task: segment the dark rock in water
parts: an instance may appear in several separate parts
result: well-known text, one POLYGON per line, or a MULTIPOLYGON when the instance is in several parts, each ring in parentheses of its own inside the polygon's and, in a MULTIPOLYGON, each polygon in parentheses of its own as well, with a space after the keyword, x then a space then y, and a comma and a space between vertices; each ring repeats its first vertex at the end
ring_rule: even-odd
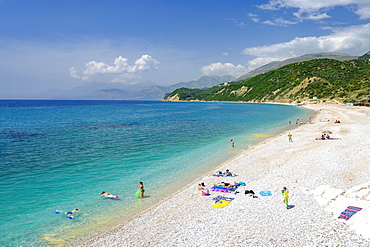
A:
POLYGON ((2 135, 6 137, 6 138, 18 140, 24 140, 40 136, 44 136, 46 134, 34 133, 29 133, 14 131, 2 131, 4 132, 0 132, 0 135, 2 135))
POLYGON ((136 126, 141 124, 138 123, 119 123, 115 124, 102 124, 94 125, 90 125, 80 126, 82 127, 90 129, 95 129, 112 128, 119 128, 131 126, 136 126))

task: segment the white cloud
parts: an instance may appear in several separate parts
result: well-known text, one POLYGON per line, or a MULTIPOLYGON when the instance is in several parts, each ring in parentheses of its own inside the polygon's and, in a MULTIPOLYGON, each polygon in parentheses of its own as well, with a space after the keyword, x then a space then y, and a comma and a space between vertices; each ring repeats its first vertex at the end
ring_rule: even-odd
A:
POLYGON ((326 13, 318 13, 320 12, 311 13, 299 12, 301 11, 298 12, 293 14, 295 16, 300 19, 315 20, 320 20, 328 18, 332 18, 326 13))
POLYGON ((352 10, 355 14, 359 15, 360 19, 365 19, 370 18, 370 1, 366 0, 310 0, 270 0, 268 4, 265 4, 258 6, 260 9, 267 10, 276 10, 286 8, 294 8, 299 10, 294 15, 299 18, 316 20, 330 17, 326 12, 330 9, 335 7, 342 6, 355 6, 352 10))
POLYGON ((247 48, 242 51, 242 54, 250 55, 257 57, 249 62, 249 69, 252 70, 265 64, 272 61, 281 60, 302 55, 309 53, 324 52, 332 52, 349 53, 349 55, 361 55, 370 50, 370 23, 362 25, 340 28, 331 28, 332 34, 326 36, 316 37, 297 37, 287 42, 264 46, 247 48))
POLYGON ((157 64, 159 64, 159 62, 151 57, 150 55, 143 55, 141 58, 135 61, 135 65, 131 67, 128 68, 128 71, 132 73, 134 73, 138 71, 147 70, 151 69, 151 68, 155 69, 157 64))
MULTIPOLYGON (((160 63, 150 56, 146 54, 147 55, 142 55, 139 59, 135 61, 134 65, 130 66, 128 63, 128 59, 121 56, 115 58, 112 66, 104 62, 90 61, 85 64, 86 68, 83 72, 84 77, 77 75, 77 71, 75 67, 72 67, 69 69, 71 78, 87 80, 90 76, 98 74, 120 74, 120 77, 125 78, 138 78, 139 76, 135 74, 141 71, 153 69, 156 69, 156 65, 160 63)), ((117 77, 111 81, 114 82, 123 81, 118 77, 117 77)))
POLYGON ((363 6, 358 8, 355 12, 356 14, 360 16, 360 19, 366 19, 370 18, 370 6, 365 6, 365 5, 363 6))
POLYGON ((252 13, 248 13, 248 15, 251 19, 252 21, 258 23, 259 22, 259 18, 258 15, 252 13))
POLYGON ((71 67, 69 70, 70 74, 71 77, 75 79, 79 79, 81 77, 79 76, 77 74, 76 75, 77 71, 75 67, 71 67))
POLYGON ((229 75, 236 77, 238 77, 248 72, 247 68, 242 65, 235 65, 231 63, 224 63, 216 62, 218 63, 213 63, 207 66, 204 66, 201 70, 203 74, 208 75, 216 75, 220 76, 229 75))
POLYGON ((245 28, 247 25, 243 22, 237 20, 233 18, 229 18, 231 19, 226 19, 233 22, 234 24, 235 22, 235 25, 241 28, 245 28))
POLYGON ((297 24, 297 22, 294 22, 286 20, 282 18, 277 18, 273 20, 274 21, 269 20, 262 22, 264 24, 278 26, 285 26, 290 25, 297 24))

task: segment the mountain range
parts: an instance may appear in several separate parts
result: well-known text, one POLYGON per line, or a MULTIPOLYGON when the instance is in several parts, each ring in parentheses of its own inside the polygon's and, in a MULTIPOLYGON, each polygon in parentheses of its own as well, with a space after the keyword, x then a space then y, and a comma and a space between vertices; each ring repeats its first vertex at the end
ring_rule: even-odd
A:
POLYGON ((212 86, 231 81, 236 78, 228 75, 227 75, 225 76, 204 76, 196 80, 185 82, 181 82, 167 86, 159 86, 149 82, 143 83, 131 84, 131 85, 116 83, 91 82, 78 87, 73 88, 69 90, 48 90, 36 97, 40 98, 67 99, 90 100, 160 100, 167 94, 178 88, 184 87, 191 88, 199 88, 199 89, 212 87, 212 86))
POLYGON ((299 103, 306 101, 323 102, 331 101, 334 102, 369 102, 370 98, 370 51, 362 56, 355 59, 345 61, 326 58, 318 58, 296 63, 292 63, 279 68, 262 73, 248 79, 221 84, 207 89, 196 89, 182 88, 178 89, 166 96, 164 100, 175 101, 181 100, 204 101, 233 101, 256 102, 299 103))
POLYGON ((98 82, 97 81, 89 83, 67 90, 54 89, 46 91, 36 96, 37 98, 68 99, 91 100, 158 100, 163 98, 168 94, 179 88, 203 89, 212 87, 227 82, 236 82, 245 80, 266 72, 277 69, 289 64, 321 58, 329 58, 342 61, 347 61, 358 58, 358 56, 352 56, 345 54, 324 52, 326 53, 314 53, 301 56, 280 61, 275 61, 260 67, 238 78, 233 77, 228 75, 224 76, 204 76, 194 81, 176 83, 168 86, 160 86, 151 82, 147 82, 132 84, 108 83, 98 82))
POLYGON ((323 52, 321 53, 314 53, 306 54, 302 56, 291 58, 281 61, 274 61, 258 68, 236 79, 235 81, 242 81, 260 74, 263 73, 273 70, 277 69, 286 65, 301 62, 308 61, 314 59, 326 58, 338 60, 343 61, 347 61, 352 60, 358 58, 358 56, 353 56, 341 53, 327 52, 323 52))

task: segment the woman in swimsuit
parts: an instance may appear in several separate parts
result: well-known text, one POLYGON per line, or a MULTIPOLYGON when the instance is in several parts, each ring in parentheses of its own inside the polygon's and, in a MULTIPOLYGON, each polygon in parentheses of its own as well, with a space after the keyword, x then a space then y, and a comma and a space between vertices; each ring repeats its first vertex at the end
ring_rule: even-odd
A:
POLYGON ((139 182, 140 186, 139 185, 139 190, 141 190, 141 198, 144 198, 144 194, 145 190, 144 187, 143 182, 139 182))

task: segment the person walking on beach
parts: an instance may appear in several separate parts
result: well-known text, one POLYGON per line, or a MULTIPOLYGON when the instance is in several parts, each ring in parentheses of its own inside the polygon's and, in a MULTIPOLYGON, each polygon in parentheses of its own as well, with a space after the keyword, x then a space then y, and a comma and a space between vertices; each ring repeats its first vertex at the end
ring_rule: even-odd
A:
POLYGON ((289 196, 289 192, 287 188, 288 187, 283 187, 283 190, 281 192, 284 197, 283 203, 284 202, 286 204, 286 208, 289 209, 289 203, 288 205, 289 196))
POLYGON ((233 140, 231 138, 230 142, 231 140, 231 145, 233 148, 235 144, 233 140))
POLYGON ((140 186, 139 185, 139 189, 141 192, 140 191, 141 198, 144 198, 144 194, 145 190, 144 187, 143 182, 139 182, 140 186))
POLYGON ((289 142, 293 142, 292 138, 292 134, 290 133, 289 132, 288 137, 289 142))

